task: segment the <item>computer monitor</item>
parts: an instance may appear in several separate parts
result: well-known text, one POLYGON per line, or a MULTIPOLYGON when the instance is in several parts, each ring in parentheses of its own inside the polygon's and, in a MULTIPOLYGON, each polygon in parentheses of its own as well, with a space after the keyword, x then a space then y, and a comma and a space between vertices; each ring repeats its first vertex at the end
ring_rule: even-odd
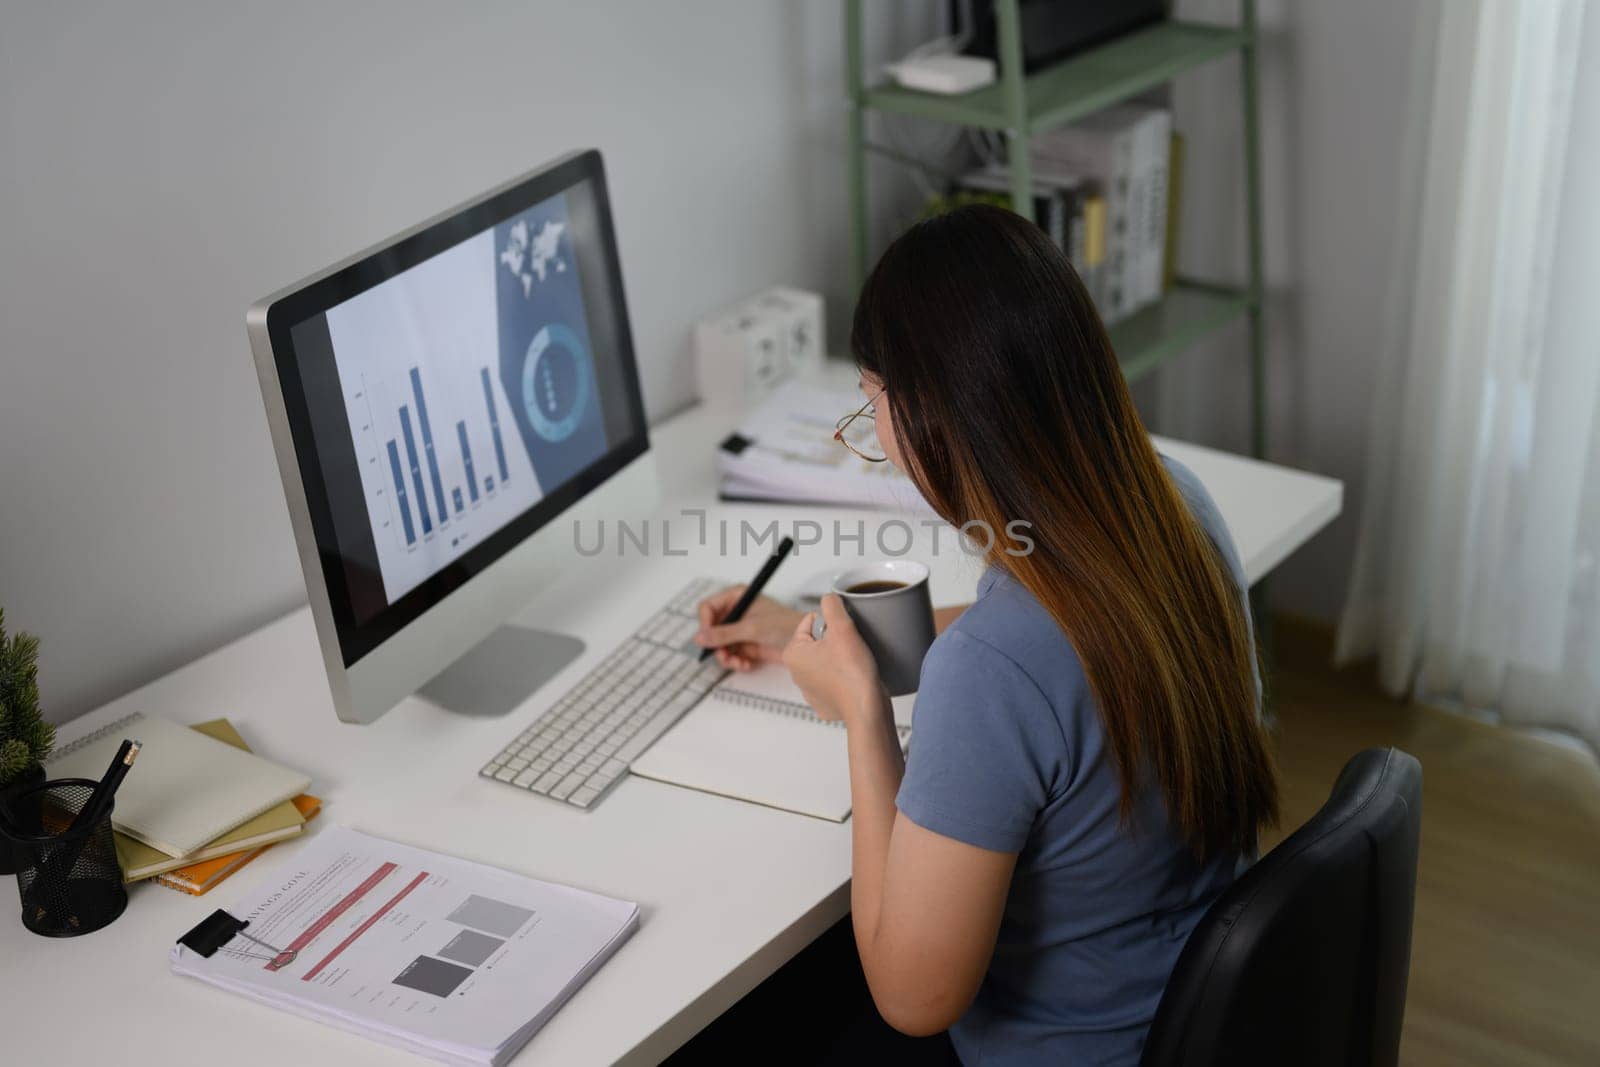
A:
POLYGON ((449 708, 479 714, 507 712, 583 648, 574 637, 503 624, 575 557, 571 519, 616 515, 654 493, 646 427, 601 157, 591 150, 575 153, 460 205, 257 303, 248 311, 247 326, 336 712, 348 722, 369 722, 417 690, 449 708))

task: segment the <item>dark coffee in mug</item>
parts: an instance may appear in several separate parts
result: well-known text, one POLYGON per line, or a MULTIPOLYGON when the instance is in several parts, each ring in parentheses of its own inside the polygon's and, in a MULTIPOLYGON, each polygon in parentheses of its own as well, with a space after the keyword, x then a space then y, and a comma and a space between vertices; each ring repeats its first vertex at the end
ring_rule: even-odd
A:
MULTIPOLYGON (((832 586, 878 665, 883 683, 892 697, 917 691, 923 659, 935 636, 929 585, 930 573, 925 565, 910 560, 898 559, 862 564, 834 577, 832 586)), ((820 612, 813 621, 812 638, 822 640, 827 626, 820 612)))
POLYGON ((844 591, 850 594, 871 594, 880 593, 907 588, 906 583, 886 580, 864 581, 848 587, 844 591))

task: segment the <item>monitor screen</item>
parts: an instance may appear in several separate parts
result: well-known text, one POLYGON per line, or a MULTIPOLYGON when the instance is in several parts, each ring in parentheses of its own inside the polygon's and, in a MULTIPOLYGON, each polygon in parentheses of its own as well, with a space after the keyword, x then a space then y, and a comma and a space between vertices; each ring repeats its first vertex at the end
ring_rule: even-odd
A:
POLYGON ((273 304, 268 323, 342 650, 348 665, 484 568, 646 448, 646 431, 598 155, 588 153, 435 223, 273 304))

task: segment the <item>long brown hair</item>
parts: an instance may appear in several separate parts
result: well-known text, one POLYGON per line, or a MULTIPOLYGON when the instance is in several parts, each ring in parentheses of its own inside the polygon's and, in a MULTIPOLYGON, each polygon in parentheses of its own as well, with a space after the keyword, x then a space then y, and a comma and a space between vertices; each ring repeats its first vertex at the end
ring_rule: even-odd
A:
POLYGON ((956 526, 978 520, 997 533, 1019 518, 1032 524, 1033 551, 1011 555, 1002 537, 989 557, 1044 605, 1075 648, 1097 703, 1122 786, 1121 813, 1128 820, 1136 792, 1154 775, 1172 819, 1197 856, 1254 849, 1259 828, 1277 821, 1278 797, 1274 765, 1259 716, 1248 611, 1224 561, 1172 482, 1141 423, 1100 318, 1069 261, 1037 227, 998 207, 969 206, 923 221, 896 240, 867 279, 855 311, 851 342, 859 366, 881 380, 892 408, 894 434, 918 487, 941 516, 956 526))

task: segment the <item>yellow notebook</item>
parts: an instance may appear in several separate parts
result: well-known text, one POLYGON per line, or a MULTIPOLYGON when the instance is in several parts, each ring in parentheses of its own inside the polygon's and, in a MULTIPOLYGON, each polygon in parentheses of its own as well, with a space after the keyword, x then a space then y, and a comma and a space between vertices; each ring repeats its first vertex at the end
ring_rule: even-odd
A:
MULTIPOLYGON (((199 862, 256 848, 299 833, 304 826, 305 818, 292 800, 287 800, 247 821, 189 855, 176 858, 119 832, 114 834, 115 845, 126 883, 135 882, 199 862)), ((228 719, 221 719, 192 725, 191 729, 217 740, 248 752, 249 748, 228 719)))
MULTIPOLYGON (((263 845, 252 849, 179 868, 157 876, 154 881, 159 885, 193 895, 202 895, 263 852, 272 845, 263 845)), ((300 794, 292 802, 308 822, 320 811, 321 799, 307 794, 300 794)))

